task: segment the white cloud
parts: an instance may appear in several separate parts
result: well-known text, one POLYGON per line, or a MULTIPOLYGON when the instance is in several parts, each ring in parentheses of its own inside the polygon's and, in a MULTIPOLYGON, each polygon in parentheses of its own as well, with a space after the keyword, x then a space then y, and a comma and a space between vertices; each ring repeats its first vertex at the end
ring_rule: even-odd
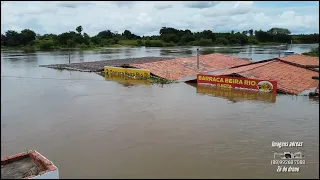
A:
POLYGON ((169 1, 157 1, 159 2, 155 2, 154 7, 156 9, 161 10, 169 8, 172 8, 173 7, 173 3, 169 1))
POLYGON ((319 6, 313 6, 309 5, 297 7, 297 6, 288 7, 266 6, 268 7, 258 6, 254 1, 232 1, 228 2, 212 1, 185 2, 181 1, 148 1, 85 1, 78 2, 73 1, 23 2, 1 1, 1 34, 10 29, 19 31, 26 28, 31 29, 40 34, 49 33, 60 33, 68 31, 74 31, 77 26, 82 25, 85 32, 90 35, 94 35, 103 30, 117 31, 121 34, 126 28, 137 35, 149 35, 158 34, 161 27, 165 26, 181 29, 189 29, 192 31, 201 31, 207 29, 217 32, 243 31, 249 29, 259 30, 260 29, 265 30, 275 27, 280 27, 287 28, 294 33, 319 33, 319 6))
POLYGON ((188 1, 190 2, 185 2, 185 6, 191 8, 200 8, 198 9, 208 8, 212 7, 218 4, 219 4, 220 1, 188 1))
POLYGON ((60 7, 72 8, 76 8, 82 6, 89 6, 94 4, 89 1, 88 2, 82 1, 78 2, 72 1, 60 1, 62 2, 57 2, 57 5, 60 7))

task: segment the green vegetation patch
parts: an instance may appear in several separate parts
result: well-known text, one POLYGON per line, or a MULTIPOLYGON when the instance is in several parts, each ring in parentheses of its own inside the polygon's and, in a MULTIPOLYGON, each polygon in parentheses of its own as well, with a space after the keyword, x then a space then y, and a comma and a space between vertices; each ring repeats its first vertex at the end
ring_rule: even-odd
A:
POLYGON ((149 81, 153 84, 168 84, 176 82, 177 81, 170 80, 163 78, 157 76, 151 75, 149 81))
POLYGON ((305 55, 315 57, 319 57, 319 45, 317 48, 313 48, 310 52, 303 53, 303 55, 305 55))
POLYGON ((319 34, 309 34, 291 35, 291 33, 288 29, 282 28, 272 28, 267 31, 249 29, 241 32, 235 32, 217 33, 210 30, 206 30, 199 32, 192 32, 188 29, 182 30, 169 27, 162 27, 159 31, 159 35, 147 36, 138 36, 127 30, 122 33, 114 32, 107 30, 102 31, 92 37, 85 33, 82 26, 78 26, 74 31, 65 32, 60 34, 48 34, 40 35, 29 29, 22 30, 21 32, 10 30, 1 35, 1 48, 21 48, 26 52, 30 52, 36 50, 48 51, 67 48, 72 49, 79 49, 83 50, 94 49, 101 47, 117 47, 121 46, 138 47, 142 46, 149 47, 161 47, 184 46, 214 46, 247 45, 280 44, 291 43, 291 39, 295 43, 302 43, 306 44, 315 43, 319 43, 319 34))

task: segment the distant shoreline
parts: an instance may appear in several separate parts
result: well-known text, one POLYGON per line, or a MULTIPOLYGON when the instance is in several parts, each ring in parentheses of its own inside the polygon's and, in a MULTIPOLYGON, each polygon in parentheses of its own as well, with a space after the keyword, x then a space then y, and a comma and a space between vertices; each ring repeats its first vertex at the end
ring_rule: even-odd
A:
POLYGON ((109 30, 100 31, 97 35, 91 37, 86 33, 84 31, 82 26, 78 26, 74 31, 65 32, 60 34, 47 34, 41 35, 29 29, 25 29, 20 32, 9 30, 3 34, 1 34, 1 44, 2 48, 7 48, 20 49, 26 52, 32 52, 40 50, 48 51, 55 50, 73 49, 84 50, 91 50, 108 47, 173 47, 184 46, 189 47, 194 46, 203 47, 226 46, 261 45, 286 45, 282 47, 288 48, 288 45, 292 43, 298 44, 315 43, 319 43, 319 34, 309 34, 291 35, 290 30, 283 28, 278 28, 274 27, 267 31, 249 29, 241 32, 236 32, 216 33, 210 30, 204 30, 200 32, 193 32, 187 29, 183 30, 170 27, 162 27, 159 31, 159 35, 147 36, 139 36, 134 34, 128 30, 124 30, 124 33, 113 32, 109 30))
MULTIPOLYGON (((112 44, 114 45, 102 46, 95 46, 82 48, 78 47, 73 48, 61 47, 56 47, 52 49, 48 50, 41 50, 41 49, 34 46, 18 47, 1 47, 1 51, 6 50, 19 50, 27 52, 38 51, 46 52, 55 51, 77 51, 94 50, 98 50, 106 48, 115 48, 126 47, 130 48, 145 47, 151 47, 149 46, 143 46, 124 44, 112 44)), ((197 47, 203 47, 207 48, 214 47, 224 47, 243 46, 279 46, 284 44, 282 43, 276 43, 270 42, 272 43, 268 43, 250 44, 244 45, 236 44, 222 45, 216 44, 218 45, 202 46, 196 46, 197 47)), ((176 45, 174 46, 165 46, 168 47, 173 47, 171 48, 180 47, 195 47, 195 46, 187 45, 180 46, 176 45)), ((309 45, 318 45, 318 43, 313 43, 309 45)), ((154 47, 164 47, 162 46, 151 46, 154 47)), ((304 43, 298 43, 301 44, 306 44, 304 43)))

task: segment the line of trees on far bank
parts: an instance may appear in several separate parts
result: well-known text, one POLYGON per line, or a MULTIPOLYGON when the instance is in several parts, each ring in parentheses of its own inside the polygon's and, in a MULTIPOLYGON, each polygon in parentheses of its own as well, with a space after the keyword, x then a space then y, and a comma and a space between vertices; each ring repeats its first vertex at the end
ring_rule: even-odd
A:
POLYGON ((290 43, 292 39, 294 43, 319 43, 319 34, 309 34, 291 35, 291 33, 288 29, 280 28, 272 28, 268 31, 256 30, 252 29, 240 32, 216 33, 210 30, 205 30, 201 32, 193 32, 187 29, 185 30, 181 30, 170 27, 162 27, 159 31, 159 35, 149 36, 139 36, 134 34, 130 31, 126 29, 123 33, 113 32, 109 30, 100 31, 97 35, 90 37, 87 33, 83 32, 83 26, 79 26, 73 31, 65 32, 57 35, 55 34, 48 34, 40 35, 29 29, 22 30, 21 32, 10 30, 1 35, 1 47, 7 47, 26 48, 46 50, 65 48, 79 48, 83 49, 95 47, 114 46, 122 45, 155 47, 176 46, 202 46, 225 45, 246 45, 250 44, 254 45, 263 44, 281 44, 290 43))

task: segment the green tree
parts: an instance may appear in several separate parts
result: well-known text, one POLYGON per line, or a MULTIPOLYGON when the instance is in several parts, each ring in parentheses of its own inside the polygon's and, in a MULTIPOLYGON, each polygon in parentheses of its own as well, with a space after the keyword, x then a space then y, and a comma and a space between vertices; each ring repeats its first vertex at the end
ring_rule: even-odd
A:
POLYGON ((229 41, 224 37, 218 37, 215 42, 216 44, 221 45, 228 45, 229 43, 229 41))
POLYGON ((174 28, 168 27, 162 27, 159 32, 160 36, 164 34, 178 34, 179 32, 180 31, 174 28))
POLYGON ((101 37, 97 36, 93 36, 90 40, 91 42, 97 45, 101 44, 101 43, 103 39, 101 37))
POLYGON ((54 44, 52 40, 44 40, 40 42, 39 46, 40 50, 52 50, 54 48, 54 44))
POLYGON ((211 39, 206 39, 202 38, 198 41, 197 45, 200 46, 209 46, 213 44, 211 43, 213 43, 211 39))
POLYGON ((72 39, 76 44, 84 44, 85 42, 85 40, 83 36, 79 34, 75 35, 72 39))
POLYGON ((77 34, 81 34, 81 33, 83 30, 82 26, 78 26, 76 29, 76 31, 79 33, 77 34))
POLYGON ((249 43, 252 44, 257 44, 261 42, 269 42, 288 43, 292 40, 296 43, 319 43, 319 33, 309 34, 291 35, 291 33, 288 29, 282 28, 272 28, 266 32, 261 30, 257 31, 252 29, 243 31, 242 33, 232 31, 229 33, 214 33, 210 30, 205 30, 201 32, 193 32, 187 29, 185 30, 177 29, 170 27, 162 27, 159 31, 159 35, 148 36, 144 36, 142 40, 150 40, 145 43, 141 42, 141 37, 130 32, 130 30, 125 30, 122 34, 114 33, 109 30, 101 31, 96 36, 91 37, 86 33, 83 32, 82 26, 78 26, 75 31, 65 32, 58 35, 54 34, 48 34, 40 35, 29 29, 26 29, 20 32, 10 30, 1 35, 1 46, 14 47, 25 46, 24 48, 34 49, 34 45, 39 45, 42 50, 47 49, 51 49, 56 46, 65 47, 86 47, 91 44, 101 46, 118 43, 119 39, 123 39, 138 40, 137 45, 145 44, 146 46, 155 47, 181 45, 211 45, 212 43, 225 45, 230 44, 239 44, 244 45, 249 43))
POLYGON ((295 43, 302 43, 306 44, 313 43, 319 43, 319 34, 315 33, 313 34, 304 34, 296 35, 292 35, 292 38, 295 43))
POLYGON ((90 43, 90 37, 87 33, 83 33, 84 44, 87 45, 91 44, 90 43))
POLYGON ((40 40, 51 40, 49 39, 53 40, 57 40, 57 35, 53 34, 44 34, 43 36, 39 35, 37 35, 37 39, 40 40))
POLYGON ((160 36, 161 40, 162 40, 167 43, 169 43, 171 41, 175 43, 177 43, 180 39, 178 35, 176 34, 164 34, 160 36))
POLYGON ((187 33, 185 34, 181 37, 181 38, 179 42, 180 45, 184 45, 189 43, 190 42, 195 40, 195 39, 192 34, 187 33))
POLYGON ((23 30, 22 30, 20 34, 20 39, 22 44, 25 45, 26 45, 31 42, 35 40, 36 38, 36 33, 34 31, 27 29, 23 30))
POLYGON ((113 40, 114 44, 118 44, 119 40, 119 39, 120 38, 117 37, 113 38, 113 40))
POLYGON ((131 40, 133 38, 133 34, 128 30, 126 30, 122 33, 122 37, 123 35, 126 39, 131 40))
POLYGON ((78 36, 80 35, 73 31, 69 31, 71 32, 66 32, 58 35, 57 37, 57 41, 59 45, 61 45, 68 46, 68 42, 69 40, 73 40, 76 36, 78 36))
POLYGON ((67 41, 67 46, 70 48, 74 48, 76 46, 76 42, 75 44, 74 40, 70 39, 68 40, 67 41))
POLYGON ((1 34, 1 46, 6 46, 6 42, 7 40, 5 35, 3 34, 1 34))
POLYGON ((249 35, 252 36, 253 36, 253 29, 250 29, 249 31, 249 35))
POLYGON ((215 34, 210 30, 205 30, 200 33, 200 34, 202 38, 207 39, 212 39, 210 40, 215 41, 215 34))
POLYGON ((281 34, 290 35, 291 34, 290 30, 283 28, 279 28, 273 27, 275 28, 272 28, 269 30, 267 32, 274 35, 281 34))
POLYGON ((6 38, 6 45, 10 47, 13 47, 21 45, 20 37, 20 33, 17 32, 12 30, 8 30, 5 34, 6 38))
POLYGON ((180 41, 182 34, 183 36, 184 31, 178 30, 174 28, 168 27, 162 27, 159 32, 160 34, 160 39, 167 43, 169 43, 171 41, 175 43, 178 43, 180 41))
POLYGON ((259 44, 259 43, 255 37, 250 36, 248 40, 249 45, 250 44, 255 45, 259 44))
POLYGON ((184 34, 188 34, 192 35, 192 32, 188 29, 187 28, 184 32, 184 34))
POLYGON ((273 41, 273 37, 272 34, 269 33, 261 30, 257 31, 255 31, 255 35, 258 41, 261 42, 271 42, 273 41))
POLYGON ((247 35, 248 33, 248 31, 246 30, 242 32, 243 35, 247 35))
POLYGON ((113 38, 114 34, 109 30, 107 30, 99 32, 97 36, 98 36, 104 39, 109 39, 113 38))

